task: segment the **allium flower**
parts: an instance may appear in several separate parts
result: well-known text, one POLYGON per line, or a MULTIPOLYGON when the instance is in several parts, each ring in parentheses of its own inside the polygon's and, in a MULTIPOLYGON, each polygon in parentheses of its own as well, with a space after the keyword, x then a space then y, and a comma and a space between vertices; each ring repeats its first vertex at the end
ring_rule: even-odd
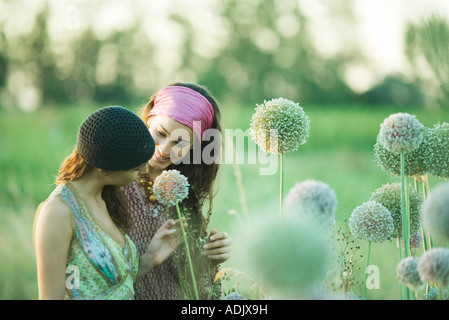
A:
POLYGON ((440 178, 449 178, 449 123, 445 123, 441 124, 437 124, 432 128, 430 137, 429 138, 429 147, 431 151, 430 163, 430 167, 429 169, 430 173, 440 178))
POLYGON ((416 232, 412 234, 410 238, 410 248, 418 248, 422 246, 423 240, 421 235, 420 232, 416 232))
MULTIPOLYGON (((420 232, 415 232, 410 236, 409 243, 409 247, 412 249, 420 248, 422 246, 423 242, 422 236, 421 236, 420 232)), ((404 247, 404 242, 402 238, 397 238, 396 243, 396 244, 398 248, 404 247), (401 245, 398 244, 401 243, 401 245)))
MULTIPOLYGON (((394 183, 390 184, 386 184, 374 191, 369 200, 378 202, 389 210, 393 218, 394 230, 391 236, 394 237, 402 237, 402 226, 401 203, 401 183, 394 183)), ((408 190, 410 209, 410 235, 418 231, 420 227, 420 207, 423 200, 422 195, 409 185, 409 192, 408 190)))
POLYGON ((294 214, 309 219, 311 219, 326 227, 331 226, 335 223, 335 213, 337 205, 337 199, 334 190, 325 183, 320 181, 312 180, 307 180, 296 184, 295 184, 288 193, 285 199, 285 210, 287 214, 294 214))
POLYGON ((186 177, 177 170, 168 170, 162 172, 154 181, 153 192, 159 202, 164 205, 169 206, 174 206, 178 203, 183 200, 188 196, 189 190, 189 183, 186 177))
POLYGON ((250 222, 242 227, 236 238, 242 247, 237 254, 236 261, 240 264, 239 268, 251 271, 262 287, 266 288, 271 292, 278 296, 293 298, 298 295, 303 294, 321 279, 329 269, 331 260, 331 252, 328 246, 328 240, 320 228, 316 228, 309 222, 295 216, 283 216, 282 218, 274 216, 267 216, 262 219, 250 222))
POLYGON ((380 128, 379 135, 380 142, 384 148, 391 152, 396 152, 398 153, 403 152, 407 153, 419 147, 423 139, 423 130, 424 126, 419 122, 416 116, 405 113, 397 113, 391 115, 383 121, 380 128))
POLYGON ((437 186, 430 191, 428 196, 421 208, 421 216, 423 221, 423 225, 428 229, 431 235, 444 240, 449 240, 449 182, 445 182, 437 186))
MULTIPOLYGON (((405 174, 409 176, 419 176, 427 174, 431 165, 431 151, 429 145, 429 138, 431 134, 431 129, 424 126, 423 133, 423 140, 419 147, 405 154, 404 158, 405 162, 405 174)), ((380 140, 380 133, 374 146, 374 157, 375 161, 381 168, 385 172, 390 174, 399 176, 401 172, 400 153, 388 151, 382 144, 380 140)))
MULTIPOLYGON (((175 205, 179 221, 181 221, 182 217, 178 203, 185 199, 188 195, 189 191, 189 184, 187 178, 177 170, 168 170, 163 172, 154 180, 153 189, 153 193, 162 205, 171 206, 175 205)), ((189 267, 191 279, 196 299, 199 300, 198 292, 190 251, 186 233, 182 223, 180 223, 182 234, 184 240, 185 250, 189 267)))
POLYGON ((421 280, 419 274, 417 270, 417 266, 420 259, 413 257, 408 257, 401 260, 396 269, 396 273, 398 281, 402 284, 405 285, 414 291, 418 291, 424 288, 425 284, 421 280))
POLYGON ((302 107, 298 104, 283 98, 279 98, 266 101, 261 105, 257 105, 255 109, 250 126, 250 133, 252 138, 261 149, 266 153, 281 154, 289 152, 296 151, 301 145, 305 143, 309 135, 309 126, 310 122, 302 107))
POLYGON ((364 203, 360 206, 353 210, 348 222, 351 233, 357 238, 364 240, 376 242, 381 242, 389 240, 394 229, 393 219, 388 209, 382 205, 374 201, 369 201, 364 203))
POLYGON ((435 283, 443 285, 444 288, 448 285, 449 275, 449 249, 443 248, 433 248, 423 253, 423 254, 420 258, 417 268, 419 274, 422 282, 431 284, 435 283))

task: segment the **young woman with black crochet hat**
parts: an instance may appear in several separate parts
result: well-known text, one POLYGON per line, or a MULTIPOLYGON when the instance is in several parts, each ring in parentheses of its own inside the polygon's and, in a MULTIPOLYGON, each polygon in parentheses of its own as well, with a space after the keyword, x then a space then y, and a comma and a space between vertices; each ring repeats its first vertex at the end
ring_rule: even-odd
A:
MULTIPOLYGON (((220 263, 230 259, 231 241, 227 234, 213 229, 208 233, 207 229, 212 208, 212 199, 214 195, 214 185, 217 175, 219 161, 215 161, 221 154, 221 139, 220 112, 217 102, 205 88, 192 83, 174 83, 158 91, 141 110, 141 117, 155 141, 155 153, 148 163, 148 173, 143 173, 137 181, 124 188, 133 221, 129 234, 141 253, 166 218, 176 217, 175 210, 158 203, 156 197, 152 193, 152 181, 165 170, 176 169, 186 176, 191 186, 188 197, 180 204, 187 216, 191 253, 195 271, 195 278, 200 299, 214 299, 219 298, 221 288, 219 283, 213 282, 220 263), (207 210, 202 207, 208 200, 207 210), (216 133, 212 139, 210 133, 216 133)), ((183 245, 159 266, 148 273, 135 283, 136 299, 153 299, 158 300, 195 299, 189 275, 186 257, 183 245)))
POLYGON ((134 299, 134 282, 166 259, 181 242, 179 238, 180 227, 174 219, 167 220, 160 227, 139 257, 135 245, 126 233, 130 227, 131 220, 121 187, 126 186, 147 170, 146 164, 154 152, 154 142, 145 125, 137 115, 125 108, 113 106, 102 108, 93 113, 81 124, 75 149, 62 163, 57 178, 57 186, 48 199, 39 206, 35 217, 34 236, 36 252, 39 294, 39 299, 134 299))

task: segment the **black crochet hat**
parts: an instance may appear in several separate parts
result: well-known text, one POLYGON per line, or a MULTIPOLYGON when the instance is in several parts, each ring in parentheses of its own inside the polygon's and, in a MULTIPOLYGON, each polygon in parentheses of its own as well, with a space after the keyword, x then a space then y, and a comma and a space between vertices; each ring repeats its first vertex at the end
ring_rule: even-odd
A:
POLYGON ((142 120, 134 113, 120 106, 108 106, 100 109, 93 113, 81 124, 78 135, 77 144, 77 149, 81 157, 91 166, 102 169, 115 171, 120 170, 128 170, 139 166, 145 163, 153 156, 154 150, 154 140, 142 120))

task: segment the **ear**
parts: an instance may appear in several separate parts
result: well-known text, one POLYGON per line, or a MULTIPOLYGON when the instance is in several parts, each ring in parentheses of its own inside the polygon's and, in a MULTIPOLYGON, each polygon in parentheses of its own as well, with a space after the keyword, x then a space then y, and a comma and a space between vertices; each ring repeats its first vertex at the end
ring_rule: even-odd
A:
POLYGON ((109 175, 109 173, 110 175, 112 171, 108 170, 104 170, 104 169, 97 168, 97 171, 100 177, 103 178, 109 175))

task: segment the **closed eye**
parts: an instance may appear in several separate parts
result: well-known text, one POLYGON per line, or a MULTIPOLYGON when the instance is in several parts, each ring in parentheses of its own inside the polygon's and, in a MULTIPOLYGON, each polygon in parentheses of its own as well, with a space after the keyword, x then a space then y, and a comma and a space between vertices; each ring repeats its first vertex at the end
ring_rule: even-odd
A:
POLYGON ((157 132, 159 136, 166 137, 166 134, 163 132, 158 130, 157 132))

